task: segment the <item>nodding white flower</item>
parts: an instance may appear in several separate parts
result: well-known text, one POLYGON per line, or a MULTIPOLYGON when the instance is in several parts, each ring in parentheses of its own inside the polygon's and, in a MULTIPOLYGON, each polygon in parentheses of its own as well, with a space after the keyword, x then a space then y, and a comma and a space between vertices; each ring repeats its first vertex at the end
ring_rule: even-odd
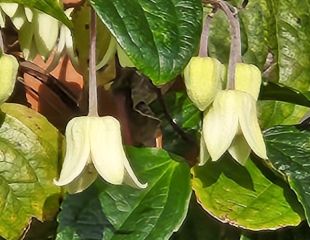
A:
POLYGON ((125 184, 139 188, 144 188, 148 185, 140 183, 133 171, 126 156, 122 145, 122 141, 119 121, 110 116, 98 117, 83 116, 74 118, 69 122, 66 128, 66 153, 59 179, 54 181, 57 186, 66 186, 69 193, 76 193, 84 190, 94 182, 98 174, 106 181, 116 185, 125 184))
POLYGON ((264 159, 267 159, 265 143, 258 123, 256 109, 256 99, 250 94, 246 92, 237 90, 222 90, 216 96, 212 106, 209 110, 205 112, 203 123, 203 137, 207 147, 207 149, 213 161, 218 160, 224 153, 227 149, 231 156, 241 164, 245 164, 245 163, 249 156, 251 149, 253 150, 255 154, 264 159))

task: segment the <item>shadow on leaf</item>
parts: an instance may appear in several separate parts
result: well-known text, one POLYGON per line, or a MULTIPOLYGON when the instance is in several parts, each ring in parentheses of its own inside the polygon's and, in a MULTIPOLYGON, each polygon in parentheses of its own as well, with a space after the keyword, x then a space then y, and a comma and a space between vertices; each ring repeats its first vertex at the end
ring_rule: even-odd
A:
POLYGON ((254 191, 254 185, 251 176, 245 167, 242 166, 235 162, 231 157, 227 154, 218 161, 214 162, 210 161, 206 163, 203 167, 197 167, 195 170, 196 174, 195 174, 197 178, 203 179, 202 181, 204 186, 208 187, 217 182, 221 174, 224 174, 225 176, 244 188, 254 191))
POLYGON ((101 204, 97 194, 99 194, 94 186, 93 186, 80 193, 73 195, 68 195, 62 205, 62 210, 59 216, 59 220, 58 237, 62 238, 61 235, 68 238, 68 234, 72 236, 78 235, 80 239, 103 239, 103 229, 107 227, 111 227, 111 225, 102 211, 101 204))

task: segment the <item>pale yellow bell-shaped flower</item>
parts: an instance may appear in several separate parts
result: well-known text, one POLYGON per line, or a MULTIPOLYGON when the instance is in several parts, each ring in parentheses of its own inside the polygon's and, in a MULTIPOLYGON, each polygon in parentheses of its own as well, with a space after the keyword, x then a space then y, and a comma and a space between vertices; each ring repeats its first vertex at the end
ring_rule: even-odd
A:
POLYGON ((133 171, 126 156, 123 148, 119 121, 110 116, 98 117, 83 116, 74 118, 69 122, 66 128, 66 153, 59 179, 54 181, 57 186, 65 186, 69 193, 74 193, 81 192, 92 184, 95 180, 98 174, 106 181, 116 185, 125 184, 139 188, 144 188, 148 185, 140 183, 133 171))
POLYGON ((232 156, 232 157, 241 164, 245 164, 252 149, 255 154, 263 159, 267 159, 265 143, 258 123, 256 109, 256 101, 252 95, 246 92, 237 90, 222 90, 217 95, 209 111, 205 112, 203 123, 203 137, 212 160, 217 161, 227 149, 232 156))
POLYGON ((225 69, 224 65, 220 63, 217 59, 208 57, 192 57, 190 61, 184 70, 184 80, 188 96, 200 111, 204 111, 213 101, 217 93, 222 87, 222 83, 223 73, 225 69))

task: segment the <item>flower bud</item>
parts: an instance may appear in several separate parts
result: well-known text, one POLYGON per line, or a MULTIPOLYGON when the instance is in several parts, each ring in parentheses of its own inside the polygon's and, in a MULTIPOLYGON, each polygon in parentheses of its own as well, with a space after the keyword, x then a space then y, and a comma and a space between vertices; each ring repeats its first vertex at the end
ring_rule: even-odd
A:
POLYGON ((260 86, 262 81, 261 72, 255 65, 242 63, 237 63, 235 71, 235 89, 237 90, 246 92, 250 94, 257 101, 258 97, 260 90, 260 86))
POLYGON ((211 104, 214 99, 216 94, 221 88, 221 80, 223 75, 224 67, 217 59, 208 57, 193 57, 190 61, 186 67, 184 71, 184 79, 188 95, 191 100, 199 109, 199 110, 203 111, 211 104))
POLYGON ((19 65, 18 62, 15 57, 11 55, 4 54, 0 56, 0 104, 1 104, 7 100, 12 93, 14 89, 17 74, 19 65))

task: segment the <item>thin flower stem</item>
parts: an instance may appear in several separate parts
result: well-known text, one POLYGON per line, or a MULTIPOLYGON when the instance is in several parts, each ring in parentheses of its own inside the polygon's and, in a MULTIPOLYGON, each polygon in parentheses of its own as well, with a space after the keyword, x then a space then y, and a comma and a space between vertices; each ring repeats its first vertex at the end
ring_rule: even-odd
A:
POLYGON ((217 3, 219 6, 221 10, 223 10, 227 17, 230 25, 231 39, 230 54, 228 67, 227 80, 227 84, 226 88, 229 89, 235 89, 235 72, 236 64, 241 61, 241 45, 240 26, 239 21, 236 15, 233 14, 230 8, 225 1, 219 0, 217 3))
POLYGON ((90 17, 90 38, 89 59, 89 111, 88 116, 98 116, 98 108, 97 101, 98 103, 97 94, 97 90, 96 69, 96 14, 93 8, 91 8, 90 17))
POLYGON ((200 40, 200 44, 199 55, 201 57, 208 57, 208 41, 210 29, 210 24, 212 20, 212 17, 209 15, 207 15, 204 20, 204 23, 202 32, 200 40))
POLYGON ((4 43, 2 34, 2 30, 0 27, 0 53, 4 53, 4 43))

